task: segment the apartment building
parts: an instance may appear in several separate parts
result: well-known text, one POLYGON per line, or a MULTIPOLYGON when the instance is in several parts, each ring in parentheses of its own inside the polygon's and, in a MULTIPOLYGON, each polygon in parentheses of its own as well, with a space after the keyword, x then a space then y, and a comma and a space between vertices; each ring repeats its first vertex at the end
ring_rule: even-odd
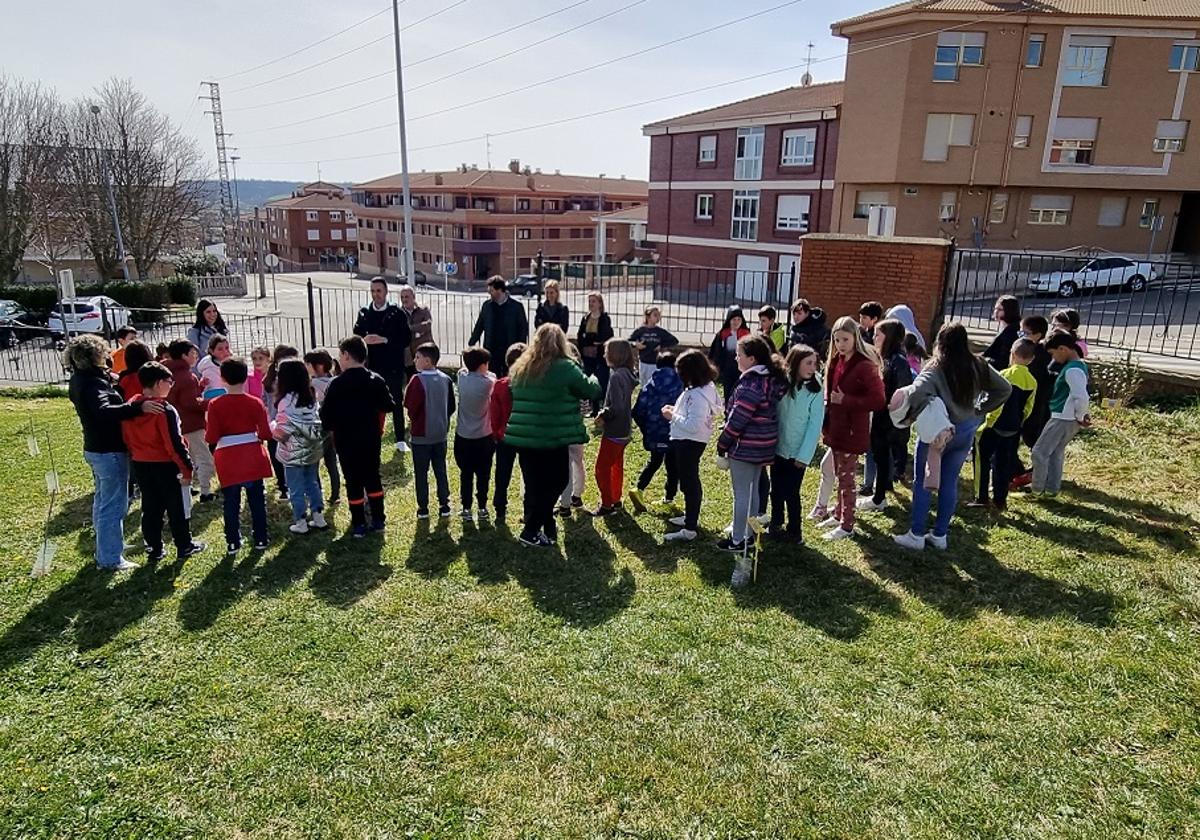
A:
POLYGON ((1200 138, 1191 134, 1200 123, 1200 2, 1189 0, 1027 0, 1015 3, 983 0, 915 0, 833 24, 833 32, 849 41, 833 230, 850 233, 866 233, 872 206, 893 207, 896 235, 949 237, 968 247, 1053 250, 1082 246, 1132 253, 1200 250, 1200 138))
MULTIPOLYGON (((459 278, 480 280, 496 274, 510 278, 526 271, 540 250, 545 260, 559 262, 622 261, 636 256, 631 226, 598 221, 598 215, 646 204, 647 182, 630 179, 543 173, 512 160, 507 170, 482 170, 465 164, 456 170, 410 174, 413 209, 413 252, 415 268, 433 276, 442 262, 453 265, 459 278)), ((351 194, 358 217, 359 266, 361 272, 395 276, 403 272, 403 195, 399 174, 355 185, 351 194)))
POLYGON ((344 262, 347 257, 356 256, 358 230, 354 207, 343 186, 324 182, 314 182, 301 186, 290 197, 266 203, 263 221, 268 250, 280 257, 282 271, 315 267, 332 262, 344 262))
MULTIPOLYGON (((840 82, 792 87, 643 126, 651 143, 648 239, 657 246, 659 264, 739 270, 738 286, 745 287, 758 281, 748 279, 768 271, 789 274, 799 258, 801 234, 830 230, 843 88, 840 82)), ((742 298, 754 297, 746 287, 735 291, 742 298)))

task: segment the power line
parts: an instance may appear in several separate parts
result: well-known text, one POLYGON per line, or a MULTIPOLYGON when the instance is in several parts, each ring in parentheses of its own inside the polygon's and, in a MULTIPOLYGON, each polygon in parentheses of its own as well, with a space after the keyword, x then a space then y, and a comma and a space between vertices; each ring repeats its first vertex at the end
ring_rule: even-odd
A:
MULTIPOLYGON (((406 92, 416 91, 453 77, 488 65, 536 47, 626 11, 648 1, 636 0, 634 2, 605 14, 513 50, 439 78, 406 89, 406 92)), ((391 93, 384 96, 350 107, 309 117, 289 123, 241 132, 242 135, 276 131, 318 121, 382 103, 391 100, 395 94, 391 93)), ((411 67, 437 57, 437 55, 406 66, 411 67)))
POLYGON ((345 28, 287 54, 260 64, 219 78, 218 81, 225 81, 232 78, 259 70, 285 60, 335 38, 358 27, 391 10, 390 5, 375 13, 345 28))
MULTIPOLYGON (((327 64, 384 41, 391 40, 393 35, 389 33, 382 36, 333 56, 298 69, 272 78, 235 89, 230 93, 238 93, 257 88, 292 77, 327 64)), ((415 21, 407 25, 405 29, 410 30, 423 23, 465 4, 471 0, 457 0, 449 5, 415 21)))
MULTIPOLYGON (((806 1, 802 0, 787 0, 781 4, 648 47, 582 68, 485 97, 413 117, 408 122, 415 122, 509 96, 582 74, 687 41, 806 1)), ((325 141, 395 126, 395 122, 332 136, 252 147, 258 149, 287 147, 325 141)))
MULTIPOLYGON (((780 68, 702 87, 574 116, 503 131, 491 131, 484 135, 416 147, 412 151, 425 151, 483 140, 487 137, 505 136, 593 118, 712 90, 833 61, 929 37, 1025 12, 1013 11, 918 34, 902 36, 884 42, 847 51, 845 55, 837 55, 780 68)), ((321 162, 331 163, 365 160, 394 156, 394 152, 381 153, 337 158, 322 158, 321 162)), ((257 162, 264 166, 294 166, 310 164, 316 161, 287 161, 257 162)), ((396 127, 395 122, 385 126, 375 126, 351 134, 396 127)))

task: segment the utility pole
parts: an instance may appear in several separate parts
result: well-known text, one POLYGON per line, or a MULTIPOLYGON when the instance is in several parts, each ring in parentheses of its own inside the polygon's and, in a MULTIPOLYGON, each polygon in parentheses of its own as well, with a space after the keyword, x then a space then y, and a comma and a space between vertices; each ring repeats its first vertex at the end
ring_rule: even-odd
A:
POLYGON ((264 246, 261 235, 260 216, 260 208, 256 207, 254 209, 253 239, 256 255, 256 265, 258 276, 259 293, 258 298, 263 300, 266 296, 265 278, 264 267, 264 246))
MULTIPOLYGON (((230 160, 232 165, 233 179, 234 219, 236 236, 235 241, 235 254, 241 263, 242 260, 242 220, 240 210, 240 198, 238 192, 237 162, 241 159, 239 155, 231 155, 230 160)), ((245 274, 245 265, 239 265, 240 273, 245 274)))
POLYGON ((394 33, 395 71, 396 77, 400 156, 402 183, 404 240, 404 273, 410 283, 415 282, 414 263, 412 249, 413 233, 410 182, 408 166, 407 143, 402 66, 401 33, 399 10, 399 0, 392 0, 394 33))
POLYGON ((210 92, 208 96, 201 96, 200 99, 207 99, 211 104, 211 110, 204 113, 212 115, 215 135, 218 168, 220 201, 227 258, 232 253, 236 253, 236 242, 233 249, 230 248, 230 231, 235 228, 234 208, 229 175, 229 163, 225 139, 233 135, 224 132, 219 86, 218 82, 201 82, 209 87, 210 92))
POLYGON ((99 117, 101 110, 98 105, 92 104, 89 109, 94 118, 97 130, 97 152, 100 158, 109 206, 113 222, 117 256, 121 266, 124 280, 129 283, 130 277, 119 217, 118 208, 116 202, 108 150, 101 147, 102 139, 99 117))
POLYGON ((606 258, 605 250, 606 246, 605 240, 606 226, 602 218, 604 213, 603 184, 602 181, 606 177, 604 172, 599 175, 601 181, 598 196, 597 231, 596 263, 603 264, 606 258))

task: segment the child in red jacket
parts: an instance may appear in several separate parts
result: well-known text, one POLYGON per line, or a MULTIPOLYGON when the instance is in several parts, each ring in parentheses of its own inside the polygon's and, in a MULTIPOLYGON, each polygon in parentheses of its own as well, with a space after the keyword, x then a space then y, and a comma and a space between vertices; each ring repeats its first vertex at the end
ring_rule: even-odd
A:
POLYGON ((198 378, 193 371, 199 359, 198 349, 186 339, 178 339, 168 345, 168 358, 163 364, 172 374, 174 381, 166 400, 175 408, 179 415, 182 433, 187 443, 194 466, 194 477, 199 486, 199 502, 211 502, 215 497, 212 487, 215 470, 212 454, 205 441, 205 422, 207 403, 203 398, 203 389, 198 378))
POLYGON ((192 477, 192 463, 180 429, 179 415, 166 399, 173 383, 172 374, 165 366, 153 361, 140 364, 136 376, 142 387, 142 393, 134 397, 133 401, 153 400, 164 404, 163 414, 144 413, 122 424, 122 434, 131 457, 133 470, 142 494, 141 528, 149 562, 160 560, 164 556, 163 537, 163 515, 167 515, 179 560, 198 553, 206 546, 192 540, 184 502, 184 494, 188 492, 192 477))
POLYGON ((823 439, 832 454, 832 465, 837 485, 837 503, 833 515, 822 523, 823 528, 833 527, 824 537, 828 540, 840 540, 853 535, 857 497, 855 479, 859 458, 870 448, 870 422, 872 413, 883 409, 887 404, 878 356, 866 343, 857 323, 847 315, 835 322, 827 365, 826 388, 827 407, 823 427, 823 439))
POLYGON ((228 554, 236 554, 241 548, 240 515, 242 490, 245 489, 251 514, 255 550, 264 550, 268 543, 264 480, 272 475, 272 467, 263 443, 273 438, 263 401, 245 393, 245 384, 248 377, 248 366, 242 358, 230 357, 220 364, 219 374, 228 392, 212 401, 208 408, 205 439, 213 452, 217 475, 224 496, 224 525, 228 554))
MULTIPOLYGON (((512 399, 509 376, 504 376, 496 381, 492 389, 489 402, 489 412, 492 437, 496 441, 495 470, 495 479, 493 493, 493 506, 497 525, 503 525, 505 520, 509 489, 517 453, 515 448, 504 443, 503 439, 512 410, 512 399)), ((505 369, 510 369, 526 348, 525 343, 517 343, 510 346, 505 355, 505 369)))

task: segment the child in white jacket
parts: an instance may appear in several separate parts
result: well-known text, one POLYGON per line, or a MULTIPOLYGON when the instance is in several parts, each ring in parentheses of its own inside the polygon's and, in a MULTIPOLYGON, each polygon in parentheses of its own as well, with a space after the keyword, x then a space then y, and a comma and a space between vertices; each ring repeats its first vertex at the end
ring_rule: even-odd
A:
POLYGON ((717 372, 704 354, 694 349, 681 354, 676 363, 676 369, 685 389, 673 406, 667 405, 662 408, 662 415, 670 422, 669 445, 669 456, 675 460, 675 470, 685 502, 685 515, 668 520, 681 529, 664 536, 667 541, 691 541, 697 537, 698 521, 703 494, 700 472, 700 462, 708 442, 711 438, 715 419, 723 415, 724 408, 714 384, 717 372))

